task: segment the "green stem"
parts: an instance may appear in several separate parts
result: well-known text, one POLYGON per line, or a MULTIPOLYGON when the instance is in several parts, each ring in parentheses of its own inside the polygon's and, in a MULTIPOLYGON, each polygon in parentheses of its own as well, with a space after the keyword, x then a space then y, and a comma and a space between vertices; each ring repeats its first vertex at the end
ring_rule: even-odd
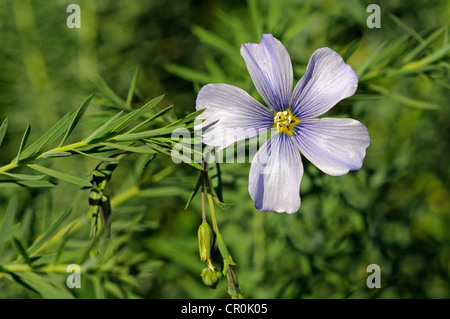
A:
MULTIPOLYGON (((206 215, 205 202, 204 185, 204 181, 202 177, 201 186, 201 196, 202 214, 202 221, 205 222, 206 222, 206 215)), ((202 176, 203 176, 203 171, 202 174, 201 172, 202 176)))
POLYGON ((206 218, 205 199, 205 195, 204 193, 206 185, 205 186, 206 183, 205 178, 206 180, 207 165, 203 158, 202 163, 202 165, 201 163, 202 168, 200 180, 201 186, 200 184, 201 190, 201 195, 202 215, 202 221, 205 222, 206 222, 206 218))
POLYGON ((51 264, 46 266, 34 268, 27 264, 7 264, 1 266, 3 271, 10 272, 29 272, 34 271, 32 272, 53 273, 66 273, 68 265, 69 264, 63 264, 53 265, 51 264))
POLYGON ((2 167, 0 167, 0 173, 2 173, 13 169, 18 167, 19 165, 18 163, 14 162, 11 163, 6 165, 2 167))
MULTIPOLYGON (((213 199, 211 195, 212 191, 209 180, 208 173, 207 164, 204 159, 202 162, 202 166, 203 170, 202 173, 203 177, 202 188, 202 205, 204 205, 204 187, 208 188, 207 189, 207 196, 211 214, 211 218, 214 232, 218 235, 220 234, 216 217, 213 199)), ((201 208, 204 209, 204 207, 201 208)))
POLYGON ((215 231, 217 244, 218 244, 220 253, 223 259, 224 265, 226 268, 228 284, 231 291, 230 295, 234 298, 242 298, 242 295, 240 294, 236 285, 237 279, 231 267, 236 265, 233 260, 223 239, 220 233, 215 212, 214 203, 212 193, 211 183, 208 176, 207 164, 203 159, 202 164, 202 182, 201 186, 202 202, 202 216, 204 216, 204 188, 207 187, 207 196, 211 214, 211 217, 214 233, 215 231))
MULTIPOLYGON (((82 141, 80 142, 79 142, 60 147, 57 147, 46 152, 44 153, 53 153, 71 151, 88 145, 86 142, 82 141)), ((31 160, 25 161, 20 161, 19 163, 13 162, 9 164, 0 167, 0 174, 7 171, 14 169, 24 164, 27 164, 33 160, 35 159, 33 158, 29 159, 31 160)), ((43 159, 43 153, 36 158, 37 159, 43 159)))
MULTIPOLYGON (((51 153, 64 152, 71 151, 75 149, 81 148, 88 145, 89 144, 84 141, 80 141, 80 142, 73 143, 65 146, 57 147, 46 152, 44 153, 51 153)), ((42 153, 41 155, 36 158, 39 159, 40 159, 44 158, 42 153)))

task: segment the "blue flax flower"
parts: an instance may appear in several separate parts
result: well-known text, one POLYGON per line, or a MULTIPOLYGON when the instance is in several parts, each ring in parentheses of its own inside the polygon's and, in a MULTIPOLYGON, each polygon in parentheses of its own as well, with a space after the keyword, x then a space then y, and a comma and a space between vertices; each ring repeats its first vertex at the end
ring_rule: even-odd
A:
POLYGON ((311 57, 305 73, 293 90, 293 72, 290 57, 282 43, 270 34, 264 34, 259 44, 249 43, 241 45, 241 52, 256 89, 270 108, 265 107, 240 88, 225 84, 209 84, 201 88, 196 101, 196 110, 207 108, 197 119, 206 120, 195 129, 203 129, 203 142, 219 151, 237 141, 254 136, 265 130, 276 131, 258 151, 253 158, 250 170, 248 190, 258 210, 294 213, 300 208, 300 184, 303 173, 303 165, 299 151, 311 162, 327 175, 339 176, 361 168, 370 139, 367 128, 361 123, 353 119, 343 118, 314 118, 322 115, 343 99, 352 96, 357 88, 358 77, 354 70, 335 52, 328 48, 321 48, 315 51, 311 57), (226 134, 231 130, 235 130, 235 134, 226 134))

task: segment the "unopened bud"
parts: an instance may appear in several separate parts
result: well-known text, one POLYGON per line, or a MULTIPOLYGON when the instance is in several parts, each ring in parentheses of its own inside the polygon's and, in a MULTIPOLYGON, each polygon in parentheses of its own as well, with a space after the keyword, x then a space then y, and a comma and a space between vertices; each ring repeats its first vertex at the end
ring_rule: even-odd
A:
POLYGON ((199 251, 200 257, 203 262, 209 260, 210 260, 210 256, 211 248, 213 240, 213 233, 210 226, 209 225, 206 221, 203 221, 198 230, 198 235, 199 251))
POLYGON ((220 272, 216 272, 215 270, 211 270, 209 267, 205 267, 207 268, 204 268, 201 274, 202 279, 204 284, 209 287, 212 288, 216 288, 216 287, 218 284, 222 275, 222 273, 220 272))

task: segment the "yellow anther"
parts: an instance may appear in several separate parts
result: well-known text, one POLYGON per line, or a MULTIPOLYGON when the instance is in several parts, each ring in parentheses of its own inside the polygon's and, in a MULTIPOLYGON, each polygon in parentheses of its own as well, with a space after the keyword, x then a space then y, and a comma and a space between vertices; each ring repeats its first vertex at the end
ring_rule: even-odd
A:
POLYGON ((274 126, 272 126, 278 130, 278 132, 283 133, 292 134, 295 126, 298 124, 299 120, 293 115, 291 109, 290 111, 289 109, 284 111, 276 113, 274 119, 274 126))

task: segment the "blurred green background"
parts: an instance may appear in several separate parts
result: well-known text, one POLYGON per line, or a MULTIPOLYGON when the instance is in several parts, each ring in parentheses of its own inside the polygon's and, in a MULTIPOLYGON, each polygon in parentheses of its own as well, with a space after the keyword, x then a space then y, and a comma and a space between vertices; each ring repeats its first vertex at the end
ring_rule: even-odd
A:
MULTIPOLYGON (((249 164, 222 164, 223 200, 235 203, 227 210, 217 208, 219 226, 237 266, 235 270, 245 298, 449 298, 450 243, 449 160, 449 78, 448 22, 450 18, 450 3, 446 1, 381 1, 381 29, 369 29, 366 25, 368 1, 195 1, 191 0, 113 1, 79 1, 0 1, 0 120, 9 117, 9 127, 0 151, 0 165, 8 164, 15 155, 26 124, 32 123, 31 140, 35 140, 67 112, 75 110, 90 93, 98 91, 98 74, 118 96, 125 98, 135 69, 140 68, 139 91, 133 102, 135 107, 164 93, 163 106, 174 104, 175 113, 185 115, 194 111, 196 94, 202 85, 213 82, 233 83, 258 97, 239 53, 241 42, 259 42, 263 33, 271 33, 282 41, 291 55, 295 83, 300 78, 311 55, 317 48, 327 46, 343 55, 353 53, 347 61, 360 75, 357 95, 338 104, 326 115, 355 118, 368 126, 371 141, 362 169, 340 177, 326 176, 304 158, 305 173, 301 185, 302 207, 293 215, 256 211, 247 191, 249 164), (68 29, 66 6, 75 2, 81 6, 81 29, 68 29), (381 289, 368 289, 366 266, 377 263, 381 269, 381 289), (421 61, 424 67, 415 69, 414 61, 421 61)), ((57 293, 84 298, 227 298, 225 279, 214 291, 203 285, 200 274, 204 266, 198 257, 197 228, 201 222, 201 203, 198 195, 187 210, 183 209, 198 177, 198 171, 187 165, 176 165, 166 156, 159 155, 142 175, 145 156, 131 155, 120 163, 109 184, 109 192, 114 202, 112 236, 106 256, 87 260, 85 267, 96 265, 87 273, 82 273, 82 289, 69 290, 65 286, 66 274, 37 271, 22 282, 0 275, 0 298, 37 298, 53 296, 57 293), (130 195, 129 190, 138 185, 141 193, 130 195)), ((89 239, 88 192, 64 181, 52 188, 0 188, 0 226, 10 199, 17 194, 19 202, 10 237, 0 249, 0 265, 19 263, 12 237, 18 238, 27 248, 70 205, 74 210, 61 227, 82 219, 83 224, 67 236, 64 249, 58 252, 59 239, 52 242, 41 252, 43 262, 60 252, 63 264, 73 263, 89 239)), ((39 164, 80 176, 87 176, 96 164, 96 160, 73 156, 69 158, 44 160, 39 164)), ((111 103, 97 94, 75 135, 80 139, 95 130, 111 103)))

